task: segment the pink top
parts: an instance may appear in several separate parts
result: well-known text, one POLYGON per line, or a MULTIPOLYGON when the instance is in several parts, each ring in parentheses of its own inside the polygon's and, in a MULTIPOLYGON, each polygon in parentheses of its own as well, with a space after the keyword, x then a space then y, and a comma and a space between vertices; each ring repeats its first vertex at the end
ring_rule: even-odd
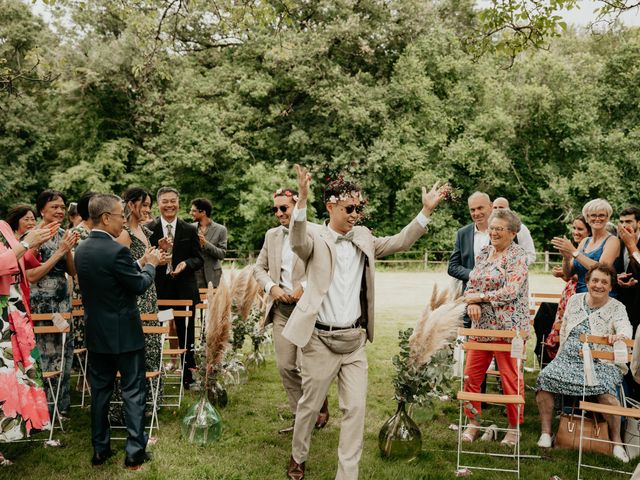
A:
POLYGON ((10 226, 4 221, 0 221, 0 231, 4 236, 11 248, 5 247, 3 243, 0 243, 0 295, 8 296, 10 291, 10 285, 15 283, 15 275, 19 274, 22 270, 24 274, 24 266, 18 261, 12 248, 19 243, 16 239, 10 226))

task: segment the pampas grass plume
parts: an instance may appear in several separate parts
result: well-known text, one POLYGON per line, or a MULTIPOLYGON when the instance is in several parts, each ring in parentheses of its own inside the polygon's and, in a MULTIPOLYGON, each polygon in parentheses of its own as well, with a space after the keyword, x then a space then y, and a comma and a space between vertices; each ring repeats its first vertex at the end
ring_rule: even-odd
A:
POLYGON ((213 286, 210 282, 207 294, 208 304, 206 330, 206 343, 207 373, 212 373, 218 365, 222 363, 224 356, 229 344, 231 326, 230 322, 232 299, 231 292, 227 283, 223 275, 217 289, 214 294, 213 286))

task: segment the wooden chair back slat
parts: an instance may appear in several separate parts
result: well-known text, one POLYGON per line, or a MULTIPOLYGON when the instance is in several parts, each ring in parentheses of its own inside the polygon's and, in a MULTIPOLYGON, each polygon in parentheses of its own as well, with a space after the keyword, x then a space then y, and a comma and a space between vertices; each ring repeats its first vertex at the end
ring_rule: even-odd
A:
MULTIPOLYGON (((55 313, 32 313, 31 317, 33 321, 50 321, 52 320, 55 313)), ((58 314, 64 319, 67 320, 71 319, 71 313, 69 312, 62 312, 58 314)))
MULTIPOLYGON (((500 338, 512 338, 516 337, 516 331, 510 330, 492 330, 473 328, 458 328, 458 335, 461 336, 487 337, 500 338)), ((522 332, 521 330, 520 334, 523 339, 526 339, 527 335, 527 332, 522 332)))
POLYGON ((160 299, 156 302, 158 306, 179 307, 179 306, 184 307, 190 307, 194 304, 192 300, 177 299, 160 299))
MULTIPOLYGON (((597 336, 593 335, 581 334, 580 337, 580 341, 583 342, 588 341, 588 343, 603 345, 609 345, 608 336, 597 336)), ((634 345, 634 339, 625 339, 623 340, 627 347, 632 349, 634 345)))

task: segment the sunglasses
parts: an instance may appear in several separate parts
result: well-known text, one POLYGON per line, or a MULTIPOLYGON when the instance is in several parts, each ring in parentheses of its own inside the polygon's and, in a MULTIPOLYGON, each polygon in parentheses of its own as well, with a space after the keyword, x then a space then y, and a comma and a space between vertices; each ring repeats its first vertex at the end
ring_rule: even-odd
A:
POLYGON ((288 211, 289 207, 290 206, 282 205, 278 207, 275 206, 271 208, 272 213, 275 214, 279 211, 278 210, 283 213, 285 213, 288 211))
POLYGON ((363 212, 364 208, 363 204, 356 205, 350 204, 352 205, 343 206, 344 209, 347 214, 352 214, 354 211, 359 214, 363 212))

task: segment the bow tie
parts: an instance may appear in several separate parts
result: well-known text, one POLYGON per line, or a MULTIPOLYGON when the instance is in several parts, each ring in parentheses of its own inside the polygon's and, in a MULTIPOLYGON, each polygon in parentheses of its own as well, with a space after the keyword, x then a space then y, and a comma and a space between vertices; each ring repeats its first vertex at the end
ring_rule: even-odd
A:
POLYGON ((343 241, 353 242, 353 238, 354 234, 353 229, 351 232, 350 230, 347 234, 343 235, 338 235, 337 240, 336 238, 336 243, 343 241))

